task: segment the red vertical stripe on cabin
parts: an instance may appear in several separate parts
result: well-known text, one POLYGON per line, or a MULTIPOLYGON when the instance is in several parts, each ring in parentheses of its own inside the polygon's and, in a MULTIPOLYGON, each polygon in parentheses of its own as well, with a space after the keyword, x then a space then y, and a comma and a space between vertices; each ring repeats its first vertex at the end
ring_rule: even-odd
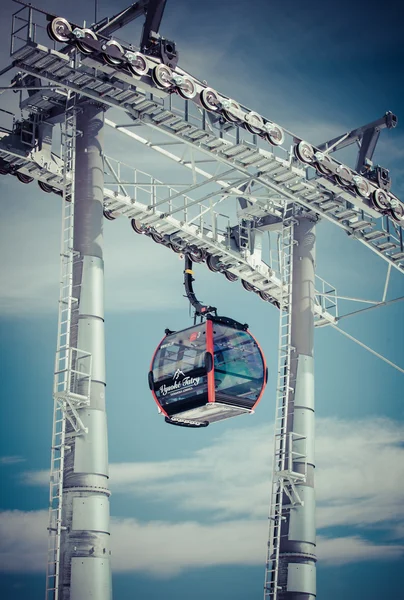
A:
POLYGON ((266 385, 265 379, 266 377, 266 369, 267 367, 265 357, 259 344, 256 339, 251 333, 251 332, 247 330, 247 332, 255 342, 259 350, 263 363, 263 376, 264 374, 263 385, 261 391, 255 403, 251 409, 252 412, 260 401, 265 389, 266 385))
POLYGON ((212 357, 212 367, 211 371, 207 374, 208 392, 208 403, 215 402, 215 391, 214 368, 214 354, 213 331, 213 325, 212 321, 208 319, 206 322, 206 351, 210 353, 212 357))

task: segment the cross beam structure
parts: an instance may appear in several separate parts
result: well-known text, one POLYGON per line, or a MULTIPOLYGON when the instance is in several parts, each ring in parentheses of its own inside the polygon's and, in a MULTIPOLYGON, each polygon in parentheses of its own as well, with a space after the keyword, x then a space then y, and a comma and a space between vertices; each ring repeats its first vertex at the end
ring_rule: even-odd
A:
MULTIPOLYGON (((61 118, 66 88, 79 92, 86 97, 123 111, 142 129, 138 135, 126 127, 117 127, 145 145, 176 161, 192 168, 192 153, 197 154, 199 161, 205 160, 207 165, 222 165, 233 168, 235 173, 252 179, 257 187, 265 192, 265 201, 253 200, 246 212, 256 229, 264 229, 268 223, 268 202, 275 203, 278 198, 294 202, 343 229, 397 269, 404 271, 403 230, 401 224, 392 218, 389 210, 380 211, 368 197, 363 197, 342 185, 337 179, 313 172, 313 167, 297 161, 293 148, 262 146, 261 140, 250 134, 242 137, 239 128, 222 125, 211 126, 205 109, 197 106, 192 102, 163 92, 150 81, 134 88, 127 84, 128 76, 96 62, 94 58, 85 58, 76 69, 70 65, 69 57, 32 42, 14 54, 14 65, 37 78, 41 75, 56 87, 45 94, 41 91, 23 101, 22 108, 43 116, 47 122, 61 118), (154 138, 157 132, 172 140, 174 149, 169 151, 154 138), (95 67, 98 75, 94 76, 95 67)), ((373 194, 379 190, 374 183, 366 181, 373 194)), ((157 59, 148 56, 147 60, 155 67, 157 59)), ((391 202, 401 207, 399 200, 391 195, 391 202)), ((335 170, 343 166, 336 163, 335 170)))
MULTIPOLYGON (((104 183, 104 211, 109 219, 124 217, 135 220, 140 233, 152 236, 163 244, 174 246, 175 251, 202 251, 201 258, 214 257, 213 263, 217 267, 212 269, 233 275, 235 281, 239 278, 248 285, 244 289, 250 292, 262 293, 261 299, 274 303, 279 303, 281 292, 280 269, 278 253, 273 254, 269 263, 259 260, 244 250, 234 246, 223 223, 227 223, 230 217, 210 209, 204 213, 204 208, 198 207, 198 212, 202 213, 184 220, 184 213, 191 202, 174 188, 147 174, 133 168, 129 169, 131 179, 139 183, 115 183, 111 171, 115 174, 124 170, 125 165, 116 160, 105 157, 106 175, 113 181, 104 183), (169 197, 164 204, 167 208, 171 204, 171 214, 166 214, 163 209, 154 208, 153 203, 158 203, 160 198, 169 197), (178 202, 177 208, 172 207, 177 198, 178 202)), ((44 191, 52 193, 63 192, 63 160, 53 153, 50 161, 42 166, 38 155, 35 160, 23 159, 24 166, 20 166, 20 157, 17 148, 11 149, 7 143, 7 152, 0 152, 9 165, 19 166, 18 172, 31 180, 21 179, 22 182, 32 185, 35 180, 46 187, 44 191)), ((317 294, 315 308, 316 326, 323 326, 329 323, 336 323, 338 315, 335 288, 317 275, 316 282, 317 294)), ((274 213, 278 218, 281 213, 279 209, 274 213)), ((279 225, 273 231, 278 234, 279 225)), ((231 187, 231 183, 226 183, 226 187, 231 187)))

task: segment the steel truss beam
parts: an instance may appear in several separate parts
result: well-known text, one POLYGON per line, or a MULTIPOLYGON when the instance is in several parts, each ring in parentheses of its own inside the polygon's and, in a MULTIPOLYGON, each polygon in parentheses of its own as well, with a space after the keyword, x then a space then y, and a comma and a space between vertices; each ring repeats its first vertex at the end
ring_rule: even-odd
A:
MULTIPOLYGON (((268 202, 280 206, 283 198, 300 205, 344 230, 349 235, 358 240, 397 269, 404 273, 403 229, 387 217, 380 218, 376 212, 362 206, 361 210, 349 207, 352 198, 335 184, 324 178, 313 180, 304 179, 305 175, 290 160, 286 160, 259 149, 252 150, 245 146, 241 145, 248 157, 242 162, 240 157, 238 161, 230 159, 228 147, 220 151, 217 146, 212 150, 197 145, 197 150, 205 154, 213 153, 216 160, 227 166, 233 166, 235 170, 261 186, 254 190, 264 189, 267 195, 263 200, 255 194, 249 195, 248 200, 256 206, 247 208, 246 211, 258 219, 264 219, 269 214, 268 202), (251 156, 259 163, 255 174, 250 174, 251 156), (316 186, 319 181, 326 190, 319 191, 316 186), (365 208, 372 216, 364 214, 365 208)), ((135 140, 179 164, 192 168, 192 162, 184 159, 185 149, 180 157, 178 152, 168 151, 153 142, 152 135, 142 131, 142 136, 117 125, 110 120, 106 120, 107 124, 135 140)), ((152 128, 160 129, 165 127, 154 124, 146 114, 143 121, 152 128)), ((210 172, 199 169, 195 171, 205 177, 212 177, 210 172)), ((171 137, 178 137, 166 128, 165 133, 171 137)), ((192 146, 192 141, 184 140, 184 146, 192 146)), ((240 197, 240 191, 234 192, 240 197)))
MULTIPOLYGON (((133 170, 135 175, 144 182, 137 185, 138 198, 117 191, 116 187, 121 187, 119 183, 114 184, 112 189, 104 188, 104 208, 115 217, 122 216, 137 220, 142 225, 169 239, 184 248, 192 246, 203 250, 216 257, 219 262, 225 266, 227 271, 241 278, 252 286, 253 290, 265 292, 277 302, 280 295, 280 286, 279 271, 275 263, 271 267, 262 260, 258 262, 252 260, 249 254, 232 247, 229 241, 227 231, 218 227, 219 214, 213 210, 217 203, 222 202, 221 197, 217 202, 200 209, 200 214, 190 216, 187 221, 173 216, 165 212, 166 204, 161 211, 152 204, 153 185, 157 184, 159 192, 168 190, 168 205, 170 201, 169 194, 178 194, 177 190, 172 189, 146 174, 133 170), (207 213, 211 213, 211 222, 207 223, 203 217, 207 213), (139 200, 139 189, 143 194, 143 200, 139 200), (151 179, 145 182, 145 177, 151 179)), ((11 167, 16 167, 20 173, 42 182, 57 191, 63 190, 62 160, 52 153, 52 160, 48 163, 41 165, 40 156, 25 156, 17 149, 5 149, 6 144, 1 142, 0 133, 0 156, 11 167)), ((336 322, 335 303, 333 299, 336 291, 330 286, 324 286, 325 282, 318 277, 319 293, 316 306, 316 326, 325 325, 330 322, 336 322), (325 293, 326 288, 332 291, 325 293)), ((118 169, 113 160, 107 157, 106 164, 108 173, 112 168, 117 176, 118 169)), ((186 207, 186 197, 180 196, 183 205, 182 210, 186 207)))
MULTIPOLYGON (((216 164, 220 163, 232 168, 266 190, 270 198, 275 196, 298 204, 335 224, 360 241, 397 269, 404 271, 404 254, 402 228, 387 216, 381 218, 368 199, 356 195, 339 184, 325 177, 310 178, 311 168, 296 160, 291 150, 277 149, 266 150, 257 146, 257 136, 253 135, 253 143, 240 139, 240 129, 231 125, 217 125, 217 118, 212 124, 206 118, 210 113, 188 101, 177 107, 173 97, 157 87, 153 80, 142 78, 137 82, 145 91, 133 85, 133 78, 107 65, 102 64, 93 57, 85 57, 75 69, 67 56, 31 42, 14 54, 15 65, 31 75, 45 77, 50 84, 61 85, 90 98, 123 110, 139 123, 146 124, 150 128, 163 133, 183 146, 183 156, 165 150, 154 141, 152 132, 143 137, 130 132, 132 137, 181 164, 190 165, 195 180, 198 171, 196 154, 207 156, 216 164), (184 160, 188 147, 189 161, 184 160), (149 96, 148 90, 153 91, 154 97, 149 96), (283 158, 275 153, 283 152, 283 158)), ((39 94, 28 99, 26 106, 43 111, 50 110, 52 98, 39 94)), ((265 219, 268 211, 266 201, 249 199, 254 205, 254 219, 265 219)), ((156 58, 146 57, 153 69, 159 64, 156 58)))

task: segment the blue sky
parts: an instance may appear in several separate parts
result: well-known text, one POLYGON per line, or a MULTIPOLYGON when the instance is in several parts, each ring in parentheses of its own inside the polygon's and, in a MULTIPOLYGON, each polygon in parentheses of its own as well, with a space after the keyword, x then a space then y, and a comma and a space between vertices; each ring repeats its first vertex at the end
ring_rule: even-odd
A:
MULTIPOLYGON (((127 220, 105 221, 107 378, 114 585, 115 600, 160 598, 174 599, 251 600, 262 596, 266 542, 277 354, 277 310, 201 265, 196 267, 198 295, 233 318, 248 322, 266 354, 270 374, 268 387, 254 417, 235 419, 198 431, 168 427, 159 416, 147 385, 148 362, 166 326, 177 330, 190 324, 182 283, 182 264, 175 254, 132 232, 127 220)), ((318 3, 239 1, 168 0, 162 33, 175 40, 180 52, 180 65, 224 93, 313 142, 320 142, 393 111, 404 119, 403 87, 400 78, 404 57, 402 39, 403 9, 391 3, 361 2, 318 3)), ((399 596, 404 543, 404 413, 402 398, 403 375, 328 327, 315 333, 317 434, 318 597, 330 600, 399 596)), ((50 454, 53 361, 56 342, 60 203, 57 197, 40 193, 36 185, 24 186, 12 177, 0 177, 0 201, 3 206, 0 228, 0 373, 2 388, 0 411, 0 531, 0 596, 6 600, 43 599, 46 534, 47 476, 50 454)), ((318 225, 317 272, 345 295, 374 299, 382 297, 386 268, 382 260, 329 224, 318 225)), ((345 330, 404 367, 403 305, 399 303, 343 321, 345 330)), ((374 159, 391 170, 394 192, 404 199, 404 134, 401 122, 395 131, 383 131, 374 159)), ((143 170, 170 178, 175 170, 151 157, 127 140, 106 131, 106 153, 142 165, 143 170)), ((17 6, 9 2, 1 8, 1 67, 8 65, 10 15, 17 6)), ((71 20, 91 19, 93 3, 86 0, 58 12, 71 20)), ((388 298, 404 295, 403 277, 393 271, 388 298)), ((124 2, 99 2, 101 17, 126 7, 124 2)), ((139 26, 130 25, 122 38, 139 40, 139 26)), ((0 97, 1 107, 10 107, 17 97, 11 94, 0 97)), ((57 12, 61 2, 46 1, 39 6, 57 12)), ((347 313, 357 307, 347 302, 340 310, 347 313)))

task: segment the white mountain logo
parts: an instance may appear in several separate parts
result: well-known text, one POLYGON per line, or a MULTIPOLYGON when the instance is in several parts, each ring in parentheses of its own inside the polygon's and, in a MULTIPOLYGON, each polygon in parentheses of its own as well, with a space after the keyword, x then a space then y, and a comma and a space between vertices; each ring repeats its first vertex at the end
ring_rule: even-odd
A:
POLYGON ((177 369, 174 374, 173 376, 173 380, 179 380, 177 379, 181 376, 183 376, 185 375, 184 372, 183 372, 179 369, 177 369))

